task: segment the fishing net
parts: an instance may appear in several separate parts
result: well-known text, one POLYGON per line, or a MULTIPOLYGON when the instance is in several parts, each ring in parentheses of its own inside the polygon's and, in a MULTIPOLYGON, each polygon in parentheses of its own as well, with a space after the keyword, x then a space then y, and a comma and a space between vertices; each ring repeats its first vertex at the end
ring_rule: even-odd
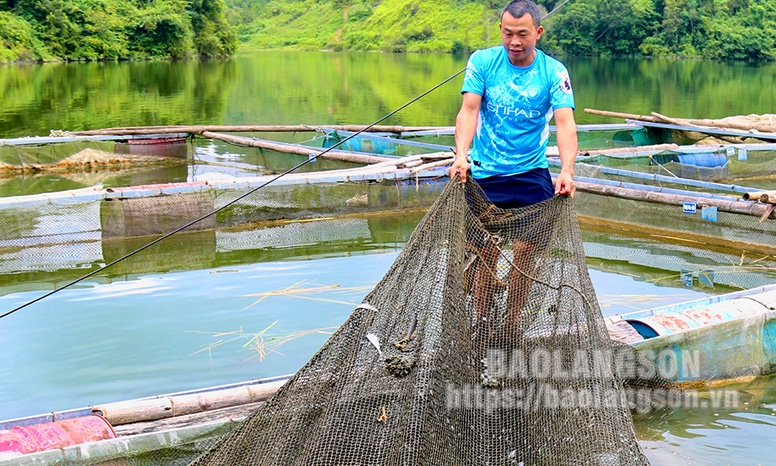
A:
POLYGON ((188 151, 187 141, 181 138, 166 138, 155 143, 151 140, 133 140, 125 142, 78 140, 71 142, 53 143, 49 142, 38 145, 0 145, 0 174, 18 172, 31 173, 45 171, 61 172, 86 170, 109 166, 113 168, 124 165, 151 164, 159 164, 169 158, 185 159, 188 151))
MULTIPOLYGON (((623 167, 605 167, 577 162, 575 166, 575 178, 578 183, 579 194, 575 200, 575 210, 587 228, 610 232, 618 230, 641 236, 647 235, 670 240, 679 239, 705 245, 704 249, 714 246, 728 253, 750 251, 767 254, 775 253, 773 236, 776 231, 774 216, 766 204, 753 202, 740 202, 744 192, 758 192, 759 188, 752 186, 745 187, 638 171, 635 166, 623 167), (673 200, 660 199, 663 194, 673 196, 673 200)), ((663 269, 673 259, 669 258, 659 264, 663 269)), ((639 254, 639 250, 631 250, 630 254, 639 254)))
POLYGON ((617 370, 616 358, 587 270, 578 225, 570 198, 558 197, 523 209, 503 210, 490 205, 476 183, 451 182, 417 227, 390 270, 326 344, 275 395, 192 464, 199 465, 460 465, 625 465, 648 464, 636 440, 628 404, 617 370))
POLYGON ((687 180, 693 180, 746 183, 757 187, 758 181, 772 179, 774 170, 776 170, 776 152, 768 146, 745 145, 739 147, 716 145, 706 145, 705 148, 695 145, 692 151, 666 150, 652 154, 626 153, 599 154, 586 156, 577 164, 593 169, 597 169, 601 177, 612 176, 613 172, 631 171, 635 173, 661 175, 675 178, 678 185, 687 180))

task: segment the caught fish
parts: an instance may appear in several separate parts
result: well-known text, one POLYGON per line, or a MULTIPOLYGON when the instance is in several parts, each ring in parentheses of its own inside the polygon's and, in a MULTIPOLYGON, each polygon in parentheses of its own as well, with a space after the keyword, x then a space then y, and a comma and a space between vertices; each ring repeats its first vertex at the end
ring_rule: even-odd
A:
POLYGON ((372 333, 367 333, 366 337, 369 341, 377 350, 380 356, 382 357, 382 353, 379 340, 377 336, 376 335, 372 333))

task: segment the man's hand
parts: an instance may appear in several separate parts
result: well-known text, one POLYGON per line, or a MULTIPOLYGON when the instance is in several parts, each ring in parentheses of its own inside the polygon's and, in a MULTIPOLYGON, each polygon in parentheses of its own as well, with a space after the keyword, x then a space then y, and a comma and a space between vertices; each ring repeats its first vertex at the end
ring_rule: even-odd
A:
POLYGON ((471 92, 464 92, 462 105, 456 118, 455 135, 455 142, 456 148, 454 152, 456 155, 455 159, 449 170, 451 181, 457 173, 464 184, 465 183, 470 165, 468 159, 469 148, 476 131, 479 115, 480 106, 482 101, 482 96, 471 92))
POLYGON ((470 165, 465 157, 456 156, 454 162, 449 169, 449 175, 452 181, 456 175, 456 174, 460 176, 461 181, 464 183, 466 182, 467 171, 469 170, 470 165))
POLYGON ((573 178, 574 174, 574 164, 578 149, 578 143, 576 129, 573 112, 572 108, 561 108, 554 111, 554 116, 556 124, 556 135, 561 163, 561 171, 556 180, 555 187, 555 194, 566 195, 573 197, 576 188, 575 187, 573 178))
POLYGON ((573 178, 572 174, 568 172, 563 171, 556 177, 555 188, 555 194, 567 195, 573 198, 576 189, 573 178))

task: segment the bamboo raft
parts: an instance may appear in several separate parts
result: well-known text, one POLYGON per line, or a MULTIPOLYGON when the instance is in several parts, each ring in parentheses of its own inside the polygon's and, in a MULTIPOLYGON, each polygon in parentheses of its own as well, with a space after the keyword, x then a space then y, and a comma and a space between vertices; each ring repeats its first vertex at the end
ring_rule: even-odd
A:
MULTIPOLYGON (((288 174, 276 180, 274 175, 239 177, 202 177, 196 181, 155 185, 123 187, 104 189, 100 186, 69 191, 0 198, 0 212, 36 206, 126 200, 125 205, 141 199, 156 199, 161 202, 173 195, 196 194, 196 202, 207 202, 198 210, 203 214, 217 206, 208 200, 220 193, 251 189, 271 182, 276 190, 275 196, 285 196, 279 192, 302 186, 315 186, 322 190, 335 187, 363 185, 364 193, 353 191, 340 201, 335 200, 330 211, 318 209, 317 215, 333 215, 379 209, 385 210, 430 205, 442 184, 448 180, 447 169, 454 157, 448 146, 428 144, 426 148, 438 151, 402 157, 323 149, 296 144, 275 142, 256 138, 211 131, 293 131, 312 128, 307 125, 290 126, 239 126, 221 127, 195 126, 136 128, 121 128, 78 133, 66 137, 119 137, 122 133, 137 137, 141 132, 157 134, 187 134, 195 131, 202 136, 238 145, 255 147, 314 159, 319 157, 354 163, 361 166, 334 170, 288 174), (390 201, 368 202, 368 194, 390 201), (392 186, 403 186, 397 193, 391 193, 392 186), (378 197, 375 186, 382 186, 378 197)), ((625 229, 639 230, 646 225, 632 224, 617 218, 615 204, 606 206, 602 199, 616 199, 667 206, 669 215, 677 207, 686 207, 714 209, 714 222, 699 222, 686 215, 678 215, 677 222, 686 224, 684 233, 672 231, 673 224, 647 225, 657 231, 668 228, 672 235, 679 234, 697 239, 701 237, 716 244, 735 244, 740 247, 756 247, 764 251, 774 251, 774 222, 766 220, 774 218, 774 194, 736 185, 706 182, 598 167, 598 171, 612 173, 643 181, 637 182, 613 181, 577 176, 578 203, 580 215, 593 221, 606 221, 625 229), (735 217, 756 217, 755 225, 750 225, 736 238, 718 229, 708 235, 702 232, 716 223, 716 212, 720 213, 719 229, 725 224, 727 213, 735 217), (720 191, 724 194, 706 194, 705 190, 720 191), (650 180, 658 186, 644 184, 650 180), (688 191, 687 186, 701 191, 688 191)), ((679 146, 672 143, 632 148, 613 148, 587 151, 577 159, 583 164, 588 156, 631 154, 636 150, 641 154, 656 154, 666 150, 709 150, 717 146, 679 146)), ((244 222, 272 220, 278 218, 296 218, 295 210, 302 212, 311 207, 301 204, 295 205, 288 199, 280 202, 286 206, 275 213, 262 211, 262 217, 242 217, 244 222)), ((166 221, 162 218, 149 222, 159 230, 142 229, 133 234, 131 228, 116 230, 116 235, 130 235, 163 234, 170 221, 181 223, 181 219, 176 217, 166 221)), ((373 127, 374 131, 430 131, 429 127, 373 127)), ((551 165, 557 165, 557 148, 551 146, 547 151, 551 165)), ((97 220, 97 230, 108 231, 111 222, 97 220)), ((255 209, 262 202, 260 198, 250 201, 251 209, 255 209)), ((666 213, 656 214, 655 222, 664 222, 666 213)), ((359 126, 343 126, 342 131, 364 129, 359 126)), ((198 228, 211 228, 220 226, 210 222, 198 228)), ((328 196, 321 191, 316 198, 328 196)), ((377 134, 368 137, 385 138, 377 134)))
MULTIPOLYGON (((454 127, 380 125, 376 126, 354 125, 300 125, 189 125, 110 128, 86 131, 53 131, 49 137, 33 137, 9 139, 0 139, 0 147, 40 147, 64 143, 105 142, 111 141, 128 144, 132 147, 142 144, 155 144, 173 140, 177 142, 196 137, 201 137, 247 147, 363 165, 386 161, 385 153, 370 153, 360 150, 346 150, 335 148, 331 150, 297 144, 286 143, 232 133, 295 133, 312 132, 341 140, 340 136, 349 137, 363 131, 357 139, 371 140, 393 145, 415 146, 424 152, 430 151, 435 152, 450 151, 451 147, 439 144, 416 142, 403 139, 431 135, 453 135, 454 127)), ((700 124, 715 124, 713 120, 678 120, 663 116, 646 116, 586 109, 587 113, 625 118, 629 121, 624 124, 607 124, 577 125, 578 132, 583 133, 603 131, 614 131, 625 132, 642 130, 647 126, 661 123, 681 123, 689 126, 685 129, 698 129, 700 124)), ((100 166, 112 163, 125 164, 133 163, 132 159, 120 155, 112 157, 107 153, 101 158, 90 160, 56 161, 50 164, 25 162, 20 156, 21 165, 11 165, 0 160, 0 171, 35 171, 77 169, 78 165, 100 166)), ((663 143, 636 147, 608 149, 587 149, 580 151, 583 156, 626 154, 647 156, 666 150, 687 150, 672 143, 663 143)), ((149 160, 135 157, 134 163, 148 163, 149 160)), ((762 144, 758 147, 750 145, 749 150, 766 149, 762 144)), ((771 126, 757 126, 748 130, 767 129, 771 126)), ((731 124, 737 128, 745 128, 740 124, 731 124)), ((739 140, 736 148, 743 148, 739 140)))
MULTIPOLYGON (((68 138, 139 138, 152 134, 160 137, 196 134, 234 144, 301 156, 310 160, 326 158, 356 164, 357 167, 302 173, 289 173, 278 179, 275 175, 237 177, 205 175, 189 182, 109 188, 105 189, 100 185, 68 191, 0 198, 0 216, 11 215, 3 224, 16 225, 13 215, 26 209, 37 209, 52 206, 98 203, 104 206, 82 233, 74 232, 63 239, 70 242, 79 235, 92 240, 109 237, 163 234, 191 219, 169 214, 173 204, 194 201, 196 214, 205 214, 219 206, 215 200, 271 183, 263 192, 241 202, 247 207, 239 217, 230 217, 229 222, 247 222, 302 218, 306 215, 327 216, 429 206, 447 179, 447 167, 452 163, 453 154, 449 147, 437 144, 413 143, 430 152, 401 157, 390 155, 333 150, 225 133, 251 131, 283 132, 314 129, 321 132, 341 131, 344 137, 352 130, 363 130, 364 126, 273 125, 269 126, 188 126, 110 129, 59 135, 68 138), (124 222, 134 205, 150 205, 158 202, 162 215, 142 222, 124 222), (268 202, 276 206, 269 210, 264 206, 268 202), (330 198, 327 206, 319 200, 330 198)), ((578 158, 577 189, 579 194, 576 204, 581 220, 594 225, 606 225, 634 233, 648 231, 656 234, 769 253, 775 252, 774 192, 726 183, 716 183, 587 164, 590 157, 637 157, 669 151, 688 152, 719 150, 720 146, 659 144, 647 146, 586 150, 578 158), (608 179, 585 177, 590 170, 612 176, 608 179)), ((450 131, 448 127, 418 127, 378 126, 361 136, 403 145, 409 142, 383 136, 380 132, 428 133, 450 131)), ((37 241, 53 241, 61 235, 55 233, 37 238, 25 238, 12 244, 27 247, 34 246, 37 241)), ((727 147, 739 151, 776 148, 770 144, 736 144, 727 147)), ((212 219, 190 229, 208 229, 237 225, 217 223, 212 219)), ((559 166, 556 147, 548 147, 550 166, 559 166)), ((87 209, 82 218, 93 218, 95 209, 87 209)), ((593 125, 586 128, 592 131, 611 126, 593 125)), ((2 236, 14 236, 0 228, 2 236)))

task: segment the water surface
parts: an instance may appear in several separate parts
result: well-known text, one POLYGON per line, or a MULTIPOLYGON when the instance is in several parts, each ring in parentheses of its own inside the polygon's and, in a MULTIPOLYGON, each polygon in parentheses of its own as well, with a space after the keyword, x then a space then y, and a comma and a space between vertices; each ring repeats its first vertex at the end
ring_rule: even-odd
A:
MULTIPOLYGON (((0 321, 0 418, 9 418, 294 372, 311 356, 385 273, 422 214, 328 220, 273 228, 185 233, 0 321)), ((447 55, 263 52, 240 55, 229 61, 30 65, 0 67, 0 138, 48 134, 50 130, 80 130, 114 126, 188 124, 360 124, 372 122, 462 69, 466 58, 447 55)), ((644 114, 654 111, 677 117, 715 118, 738 114, 773 112, 776 94, 768 91, 776 77, 776 64, 758 66, 697 61, 579 59, 567 59, 575 88, 579 123, 616 122, 581 112, 585 107, 644 114)), ((583 232, 591 274, 604 315, 643 309, 776 281, 771 257, 755 256, 745 251, 713 250, 664 238, 626 237, 600 232, 583 232), (681 272, 711 269, 728 283, 710 288, 696 281, 683 287, 681 272)), ((769 445, 776 440, 774 381, 767 377, 746 390, 757 396, 748 405, 724 412, 679 410, 636 418, 636 431, 653 464, 730 465, 771 464, 769 445)), ((241 177, 290 167, 296 159, 199 139, 188 149, 189 157, 178 165, 111 173, 29 175, 0 179, 0 196, 84 187, 98 183, 113 186, 192 180, 215 173, 241 177)), ((0 313, 21 305, 144 244, 149 238, 104 241, 94 237, 73 248, 26 249, 27 259, 16 249, 0 258, 0 313)), ((400 125, 452 125, 460 103, 460 76, 385 122, 400 125)), ((277 136, 300 142, 312 136, 297 134, 277 136)), ((338 168, 319 161, 305 169, 338 168)))

